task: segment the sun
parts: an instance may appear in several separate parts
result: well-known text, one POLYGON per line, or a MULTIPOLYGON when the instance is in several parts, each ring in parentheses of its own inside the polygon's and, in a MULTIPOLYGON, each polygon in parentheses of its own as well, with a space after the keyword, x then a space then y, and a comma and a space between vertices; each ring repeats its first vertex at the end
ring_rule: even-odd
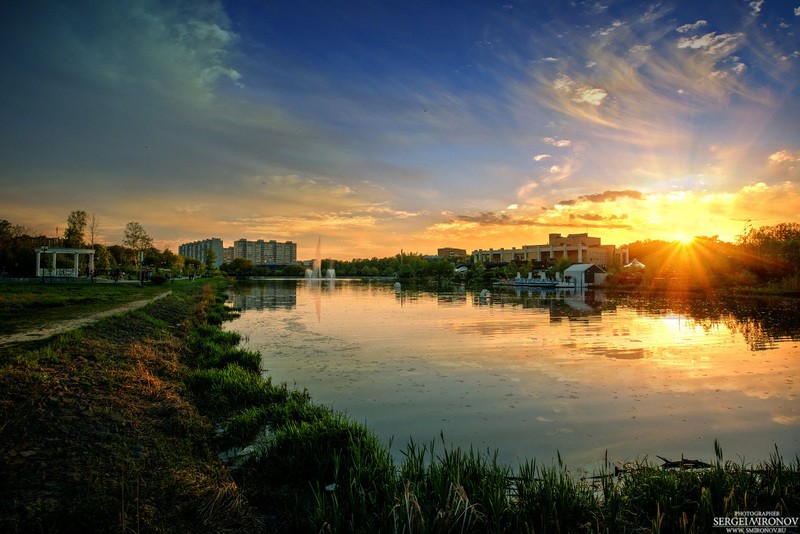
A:
POLYGON ((690 244, 694 241, 694 237, 689 236, 682 232, 678 232, 680 233, 675 234, 675 240, 684 245, 686 245, 690 244))

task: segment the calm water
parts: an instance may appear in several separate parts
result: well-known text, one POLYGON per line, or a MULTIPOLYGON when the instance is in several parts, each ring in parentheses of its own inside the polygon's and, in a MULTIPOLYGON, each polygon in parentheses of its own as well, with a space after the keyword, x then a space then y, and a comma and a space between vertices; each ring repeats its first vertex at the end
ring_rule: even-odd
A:
POLYGON ((715 437, 720 440, 726 459, 766 460, 776 444, 786 460, 800 453, 800 301, 788 299, 705 300, 608 298, 601 292, 498 290, 486 301, 474 291, 455 288, 447 292, 395 291, 392 284, 351 281, 300 281, 272 281, 231 290, 231 303, 243 310, 242 316, 226 326, 248 336, 247 347, 261 351, 266 372, 274 381, 308 389, 314 399, 367 424, 397 452, 411 437, 416 443, 444 437, 448 444, 499 451, 499 459, 514 466, 524 457, 552 463, 558 451, 570 467, 592 469, 598 467, 607 449, 610 461, 650 457, 713 459, 715 437))

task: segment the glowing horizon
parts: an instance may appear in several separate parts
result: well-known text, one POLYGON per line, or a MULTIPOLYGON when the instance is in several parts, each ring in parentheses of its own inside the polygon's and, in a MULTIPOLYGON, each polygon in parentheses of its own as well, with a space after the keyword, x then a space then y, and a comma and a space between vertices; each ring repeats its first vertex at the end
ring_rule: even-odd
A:
POLYGON ((320 236, 325 258, 388 257, 402 250, 430 254, 445 246, 467 249, 505 248, 546 242, 548 233, 588 233, 618 246, 643 239, 686 240, 703 234, 731 242, 748 227, 800 221, 800 3, 735 1, 701 5, 685 0, 641 4, 628 1, 435 5, 425 3, 313 2, 244 5, 213 0, 194 2, 135 1, 114 7, 98 0, 78 9, 34 3, 9 7, 9 29, 2 36, 6 77, 3 82, 0 187, 0 218, 52 236, 74 209, 96 214, 100 221, 99 242, 120 243, 126 222, 140 221, 160 249, 215 236, 227 245, 240 238, 296 242, 299 259, 312 258, 320 236))

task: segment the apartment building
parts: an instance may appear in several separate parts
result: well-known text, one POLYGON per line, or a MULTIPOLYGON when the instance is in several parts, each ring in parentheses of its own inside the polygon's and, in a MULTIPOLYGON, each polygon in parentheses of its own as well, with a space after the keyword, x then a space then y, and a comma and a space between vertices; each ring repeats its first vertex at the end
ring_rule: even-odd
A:
POLYGON ((439 258, 452 259, 460 259, 467 258, 467 253, 465 249, 454 248, 450 247, 446 247, 437 249, 437 255, 439 258))
POLYGON ((221 238, 211 238, 183 244, 178 247, 178 254, 181 256, 192 258, 205 263, 207 256, 207 252, 210 248, 215 253, 214 268, 218 268, 224 262, 224 250, 221 238))
POLYGON ((288 265, 296 263, 297 259, 297 247, 296 243, 290 241, 284 242, 277 242, 274 240, 265 241, 260 239, 255 241, 249 241, 243 238, 234 242, 233 249, 233 257, 248 259, 252 261, 254 265, 288 265))
POLYGON ((560 233, 550 233, 547 244, 535 245, 525 245, 520 248, 476 250, 472 252, 473 261, 477 263, 495 263, 515 261, 523 262, 530 261, 549 263, 555 263, 565 258, 572 263, 581 263, 608 266, 615 258, 624 264, 629 262, 628 248, 618 248, 614 245, 602 245, 600 237, 590 237, 588 233, 572 234, 563 237, 560 233))

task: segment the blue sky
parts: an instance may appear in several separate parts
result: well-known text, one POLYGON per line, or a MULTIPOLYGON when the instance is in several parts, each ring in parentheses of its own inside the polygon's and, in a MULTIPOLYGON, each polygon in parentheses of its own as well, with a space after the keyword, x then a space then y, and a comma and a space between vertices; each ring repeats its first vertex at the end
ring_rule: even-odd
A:
POLYGON ((135 0, 130 2, 21 2, 5 9, 0 86, 0 217, 53 236, 72 210, 81 209, 99 216, 101 240, 114 244, 128 221, 139 221, 164 248, 215 235, 228 243, 241 237, 296 241, 300 258, 312 256, 320 235, 324 254, 343 259, 390 255, 402 249, 432 254, 440 245, 476 249, 541 243, 550 232, 588 232, 616 245, 646 238, 716 235, 731 240, 749 224, 756 226, 800 220, 800 1, 631 2, 376 2, 346 1, 196 2, 135 0))

